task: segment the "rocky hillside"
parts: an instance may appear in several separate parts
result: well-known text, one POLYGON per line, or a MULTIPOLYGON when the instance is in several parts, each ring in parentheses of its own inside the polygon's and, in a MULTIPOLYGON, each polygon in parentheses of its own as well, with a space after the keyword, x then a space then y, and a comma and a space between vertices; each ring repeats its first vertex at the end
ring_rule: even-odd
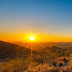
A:
POLYGON ((63 49, 55 46, 50 47, 46 47, 39 50, 38 51, 32 50, 32 54, 31 55, 31 50, 28 48, 23 47, 18 45, 13 44, 1 41, 0 42, 0 72, 62 72, 60 71, 65 72, 71 72, 72 62, 72 54, 71 56, 72 52, 72 48, 67 49, 63 49))
POLYGON ((19 57, 20 56, 24 54, 25 55, 31 54, 30 53, 30 49, 17 45, 5 42, 1 41, 0 42, 0 59, 13 58, 19 57))
POLYGON ((36 66, 34 66, 30 65, 27 70, 23 71, 26 72, 72 72, 72 55, 71 53, 70 57, 60 57, 53 60, 51 60, 51 63, 45 64, 40 64, 36 66))

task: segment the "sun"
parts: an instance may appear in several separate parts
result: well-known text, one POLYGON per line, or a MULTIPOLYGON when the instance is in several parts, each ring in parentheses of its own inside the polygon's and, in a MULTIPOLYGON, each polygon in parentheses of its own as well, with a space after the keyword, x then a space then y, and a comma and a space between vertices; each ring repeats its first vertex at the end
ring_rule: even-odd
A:
POLYGON ((31 35, 30 40, 34 40, 34 37, 32 36, 31 35))

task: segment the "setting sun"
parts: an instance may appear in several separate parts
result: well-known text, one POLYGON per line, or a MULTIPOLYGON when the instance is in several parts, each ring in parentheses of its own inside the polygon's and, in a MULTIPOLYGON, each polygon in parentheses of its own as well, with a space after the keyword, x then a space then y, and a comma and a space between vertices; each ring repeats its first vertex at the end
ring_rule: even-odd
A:
POLYGON ((34 37, 32 36, 31 35, 30 40, 34 40, 34 37))

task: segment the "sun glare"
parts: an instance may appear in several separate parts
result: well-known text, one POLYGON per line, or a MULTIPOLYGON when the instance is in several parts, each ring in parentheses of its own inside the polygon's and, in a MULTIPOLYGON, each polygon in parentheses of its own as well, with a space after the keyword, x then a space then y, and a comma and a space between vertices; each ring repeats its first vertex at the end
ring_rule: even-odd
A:
POLYGON ((31 35, 30 40, 34 40, 34 37, 32 36, 31 35))

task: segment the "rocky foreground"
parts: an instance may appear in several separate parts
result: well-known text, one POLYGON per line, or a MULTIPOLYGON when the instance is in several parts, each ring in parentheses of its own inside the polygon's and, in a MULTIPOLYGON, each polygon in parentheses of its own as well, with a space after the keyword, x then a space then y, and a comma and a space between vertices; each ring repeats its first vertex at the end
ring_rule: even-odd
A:
POLYGON ((51 61, 49 64, 40 64, 36 66, 32 65, 29 65, 28 69, 23 72, 72 72, 72 55, 71 53, 70 57, 61 57, 51 61))

